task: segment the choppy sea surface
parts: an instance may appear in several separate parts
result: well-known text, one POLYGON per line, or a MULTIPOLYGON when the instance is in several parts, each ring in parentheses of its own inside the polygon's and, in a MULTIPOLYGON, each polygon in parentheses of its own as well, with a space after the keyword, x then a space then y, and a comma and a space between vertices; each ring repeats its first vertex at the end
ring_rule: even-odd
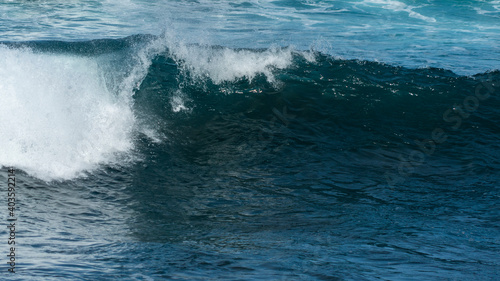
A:
POLYGON ((132 0, 82 1, 0 1, 0 185, 1 189, 0 280, 499 280, 500 269, 500 1, 402 1, 385 0, 341 1, 300 0, 294 1, 150 1, 132 0), (8 273, 9 236, 8 183, 10 167, 16 170, 16 273, 8 273))

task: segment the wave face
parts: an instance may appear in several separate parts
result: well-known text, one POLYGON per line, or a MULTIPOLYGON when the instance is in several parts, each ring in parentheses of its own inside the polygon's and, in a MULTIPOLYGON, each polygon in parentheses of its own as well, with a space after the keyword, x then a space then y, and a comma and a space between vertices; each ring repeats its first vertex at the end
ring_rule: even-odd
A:
POLYGON ((459 76, 450 71, 435 68, 413 69, 357 60, 343 60, 317 52, 295 51, 289 48, 261 50, 239 49, 193 45, 180 53, 174 48, 155 58, 141 86, 134 96, 136 109, 144 115, 154 131, 165 140, 169 151, 202 150, 215 151, 222 154, 205 159, 207 165, 233 161, 229 169, 244 165, 239 161, 263 161, 262 149, 268 151, 276 162, 287 161, 298 167, 309 165, 309 161, 325 163, 324 172, 341 169, 349 172, 338 174, 351 184, 357 182, 352 171, 364 167, 370 167, 370 173, 377 174, 374 184, 393 186, 414 177, 426 177, 446 174, 451 177, 462 178, 465 168, 459 165, 468 159, 474 162, 466 165, 475 168, 468 172, 482 178, 492 176, 489 171, 499 169, 497 140, 499 131, 498 92, 499 71, 495 71, 469 76, 459 76), (450 165, 457 165, 454 170, 443 169, 450 165), (304 160, 296 150, 309 156, 304 160), (190 60, 183 57, 187 53, 191 54, 190 60))
POLYGON ((185 122, 201 122, 195 126, 219 127, 216 134, 221 139, 232 139, 235 135, 252 132, 242 143, 253 146, 266 141, 274 143, 276 139, 317 145, 321 143, 335 148, 328 154, 340 156, 351 146, 358 147, 353 153, 375 148, 380 161, 390 163, 394 150, 418 149, 418 140, 428 140, 436 127, 453 141, 467 147, 479 141, 471 128, 483 128, 492 134, 486 138, 494 138, 497 130, 497 98, 494 94, 499 71, 464 77, 442 69, 410 69, 363 61, 338 59, 318 52, 296 50, 292 48, 242 49, 184 43, 167 34, 160 37, 137 36, 116 40, 99 40, 76 43, 52 42, 7 44, 0 47, 3 98, 10 106, 0 114, 2 130, 9 132, 9 138, 2 138, 2 145, 12 148, 0 153, 0 163, 5 166, 16 166, 35 176, 46 180, 75 178, 95 169, 102 164, 107 165, 134 162, 132 154, 142 134, 154 142, 183 143, 186 137, 178 132, 185 122), (223 124, 205 122, 220 118, 222 113, 225 120, 223 124), (471 134, 470 138, 457 138, 462 134, 471 134))

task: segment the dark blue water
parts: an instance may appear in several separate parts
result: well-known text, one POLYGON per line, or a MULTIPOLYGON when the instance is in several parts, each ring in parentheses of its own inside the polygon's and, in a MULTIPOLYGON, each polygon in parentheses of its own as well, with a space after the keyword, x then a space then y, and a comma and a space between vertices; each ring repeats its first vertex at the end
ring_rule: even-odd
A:
POLYGON ((500 82, 496 2, 403 1, 312 1, 238 2, 172 1, 147 5, 143 2, 85 1, 65 4, 22 2, 0 3, 3 20, 0 49, 0 185, 3 191, 2 225, 8 225, 7 187, 9 166, 16 170, 16 274, 8 273, 8 228, 1 227, 2 280, 475 280, 497 280, 500 273, 500 216, 498 183, 500 178, 500 82), (363 26, 373 37, 363 37, 369 44, 359 48, 360 34, 354 26, 363 26), (468 40, 476 35, 483 39, 470 46, 468 40), (391 32, 376 22, 394 26, 391 32), (443 14, 443 6, 456 12, 443 14), (335 49, 334 38, 344 47, 335 49), (450 28, 462 22, 460 30, 450 28))

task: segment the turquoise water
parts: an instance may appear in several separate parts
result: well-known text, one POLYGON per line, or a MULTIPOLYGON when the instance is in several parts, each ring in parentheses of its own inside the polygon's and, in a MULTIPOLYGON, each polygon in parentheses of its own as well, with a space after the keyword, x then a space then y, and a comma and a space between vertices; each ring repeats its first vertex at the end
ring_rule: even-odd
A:
POLYGON ((1 16, 0 21, 1 25, 0 41, 58 40, 69 41, 110 38, 120 38, 137 34, 149 34, 160 35, 165 29, 177 35, 178 39, 190 43, 201 43, 231 47, 254 48, 267 48, 274 44, 282 46, 293 45, 300 49, 312 48, 345 59, 356 59, 371 60, 412 67, 437 67, 452 70, 461 74, 472 74, 497 69, 500 56, 499 33, 500 3, 496 1, 404 1, 382 0, 348 1, 231 1, 136 1, 109 1, 67 1, 61 4, 50 1, 4 1, 0 9, 1 16))
MULTIPOLYGON (((500 63, 499 1, 201 1, 64 1, 0 1, 0 186, 7 197, 8 167, 16 169, 16 274, 7 272, 8 228, 1 228, 2 280, 451 280, 497 280, 500 266, 499 186, 500 63)), ((1 216, 7 226, 8 207, 5 199, 1 216)))

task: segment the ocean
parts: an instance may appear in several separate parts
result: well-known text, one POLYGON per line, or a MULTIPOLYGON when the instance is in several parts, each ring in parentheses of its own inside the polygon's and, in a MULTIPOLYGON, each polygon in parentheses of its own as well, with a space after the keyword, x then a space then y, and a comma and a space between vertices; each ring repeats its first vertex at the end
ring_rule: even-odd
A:
POLYGON ((0 232, 1 280, 500 280, 500 1, 398 0, 278 0, 274 1, 142 0, 1 0, 0 5, 0 205, 0 232))

